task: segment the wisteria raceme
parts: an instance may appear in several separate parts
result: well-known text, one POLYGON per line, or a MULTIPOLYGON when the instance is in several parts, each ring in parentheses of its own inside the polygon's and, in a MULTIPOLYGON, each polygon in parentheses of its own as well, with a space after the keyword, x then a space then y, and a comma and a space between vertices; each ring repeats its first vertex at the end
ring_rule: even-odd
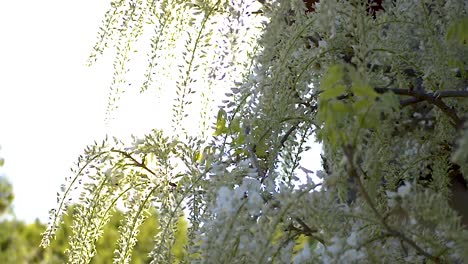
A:
POLYGON ((126 213, 113 263, 130 263, 139 228, 154 206, 158 214, 159 229, 155 230, 154 247, 149 254, 155 263, 468 263, 468 189, 466 183, 468 179, 468 3, 463 0, 385 0, 379 1, 357 0, 306 1, 300 0, 197 0, 113 1, 104 19, 91 61, 109 47, 115 47, 115 73, 108 104, 114 104, 124 86, 134 43, 148 37, 148 66, 139 88, 143 91, 154 89, 173 100, 170 131, 156 130, 127 144, 116 139, 88 147, 59 195, 57 208, 51 211, 51 220, 41 246, 49 245, 69 204, 78 203, 68 254, 70 263, 89 263, 97 253, 94 244, 115 208, 121 205, 126 213), (310 168, 313 162, 303 158, 313 140, 322 143, 322 169, 314 172, 310 168), (78 184, 79 200, 69 200, 71 191, 78 184))

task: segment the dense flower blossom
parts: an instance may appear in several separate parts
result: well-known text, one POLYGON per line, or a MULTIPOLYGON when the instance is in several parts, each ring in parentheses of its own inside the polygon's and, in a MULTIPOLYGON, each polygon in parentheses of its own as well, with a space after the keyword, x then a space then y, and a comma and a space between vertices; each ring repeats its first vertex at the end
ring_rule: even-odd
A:
POLYGON ((105 18, 91 61, 98 57, 106 47, 113 46, 117 52, 109 106, 110 112, 124 86, 133 43, 145 37, 147 28, 152 28, 148 67, 141 90, 156 88, 174 98, 170 132, 156 130, 127 144, 116 139, 89 146, 61 191, 42 244, 47 246, 60 224, 75 189, 80 192, 68 257, 71 263, 89 263, 96 252, 94 244, 116 206, 121 205, 126 209, 114 262, 128 264, 138 231, 151 206, 157 209, 160 229, 155 231, 155 245, 150 255, 154 263, 457 263, 468 262, 468 211, 463 203, 468 191, 466 183, 468 177, 467 66, 468 4, 463 0, 321 1, 284 0, 264 1, 163 0, 157 1, 114 1, 105 18), (311 139, 323 143, 322 169, 313 174, 302 158, 311 139), (201 124, 198 131, 188 131, 189 123, 201 124))

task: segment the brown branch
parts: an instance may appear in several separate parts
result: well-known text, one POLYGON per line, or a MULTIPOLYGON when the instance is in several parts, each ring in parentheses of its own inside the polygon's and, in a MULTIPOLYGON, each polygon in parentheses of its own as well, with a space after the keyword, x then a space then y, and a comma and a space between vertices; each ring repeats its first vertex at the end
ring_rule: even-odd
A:
POLYGON ((442 91, 433 93, 434 95, 435 96, 441 98, 451 97, 464 98, 464 97, 468 98, 468 90, 462 91, 458 91, 450 90, 448 91, 442 91))
POLYGON ((392 92, 399 95, 403 95, 417 97, 423 96, 427 97, 440 98, 446 98, 450 97, 463 98, 468 98, 468 89, 467 91, 463 91, 451 90, 434 92, 426 93, 422 91, 416 90, 405 89, 395 88, 383 88, 377 87, 373 89, 378 93, 381 93, 392 92))
POLYGON ((398 95, 410 96, 414 98, 402 103, 402 106, 405 106, 423 101, 426 101, 436 106, 446 115, 453 121, 452 125, 457 129, 460 128, 463 122, 458 116, 455 110, 449 107, 441 98, 449 98, 447 97, 456 98, 468 98, 468 91, 444 91, 429 93, 425 93, 424 91, 404 89, 386 88, 378 88, 374 88, 377 93, 393 92, 398 95))
MULTIPOLYGON (((394 88, 385 88, 377 87, 373 89, 378 93, 382 94, 388 92, 392 92, 398 95, 407 96, 413 97, 412 98, 400 101, 400 106, 403 107, 418 103, 424 101, 426 101, 434 105, 439 108, 442 112, 452 120, 451 124, 457 130, 461 128, 463 124, 464 120, 459 117, 454 109, 448 106, 441 98, 468 98, 468 91, 445 91, 426 93, 423 91, 406 89, 394 88)), ((354 94, 350 93, 342 95, 336 97, 337 100, 341 100, 346 99, 352 96, 354 94)), ((319 94, 323 91, 320 91, 316 94, 319 94)))
POLYGON ((410 99, 400 100, 400 106, 403 108, 410 105, 416 104, 423 101, 422 99, 418 98, 408 98, 410 99))

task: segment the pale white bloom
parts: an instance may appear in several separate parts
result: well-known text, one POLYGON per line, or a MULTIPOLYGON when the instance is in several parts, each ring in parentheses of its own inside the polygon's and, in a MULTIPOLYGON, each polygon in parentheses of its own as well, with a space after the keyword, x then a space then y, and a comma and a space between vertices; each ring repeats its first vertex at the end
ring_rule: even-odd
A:
POLYGON ((247 190, 244 186, 240 186, 241 187, 234 188, 232 196, 235 197, 233 198, 238 200, 242 199, 248 195, 248 191, 247 190))
POLYGON ((135 145, 140 145, 144 143, 145 142, 144 139, 138 139, 135 141, 135 145))
POLYGON ((346 250, 340 258, 341 262, 344 263, 348 263, 357 261, 365 257, 365 255, 362 251, 358 251, 354 249, 349 249, 351 250, 346 250))
POLYGON ((294 51, 292 55, 295 59, 297 59, 301 57, 302 56, 302 52, 298 51, 294 51))
POLYGON ((107 169, 104 173, 104 174, 106 177, 110 177, 110 176, 112 172, 112 168, 107 169))
POLYGON ((243 159, 245 160, 241 160, 237 165, 238 168, 251 168, 249 167, 250 165, 250 159, 243 159))
POLYGON ((397 195, 397 193, 396 192, 388 191, 389 190, 385 191, 387 196, 387 197, 392 199, 396 197, 397 195))
POLYGON ((242 186, 248 190, 256 190, 256 191, 260 190, 260 183, 257 179, 249 178, 244 178, 243 181, 242 186))
POLYGON ((247 205, 250 214, 254 214, 258 212, 261 207, 262 203, 263 205, 263 200, 261 196, 260 196, 258 192, 250 192, 248 195, 248 200, 247 205))
POLYGON ((321 179, 323 179, 326 175, 326 174, 323 170, 320 170, 316 171, 316 176, 321 179))
POLYGON ((404 197, 408 195, 410 193, 411 189, 411 185, 410 183, 405 181, 405 184, 399 187, 398 190, 398 195, 402 197, 404 197))
POLYGON ((331 240, 332 244, 331 245, 327 247, 327 251, 333 255, 337 255, 343 248, 343 242, 340 238, 336 237, 332 237, 331 240))
POLYGON ((246 176, 254 178, 258 176, 258 172, 255 170, 249 170, 249 172, 247 172, 246 176))
POLYGON ((310 246, 306 242, 304 246, 303 248, 294 258, 293 262, 298 264, 300 263, 304 263, 308 261, 311 257, 311 255, 310 246))
POLYGON ((355 247, 358 245, 358 237, 356 232, 351 232, 350 236, 347 238, 347 242, 350 246, 355 247))
POLYGON ((322 40, 321 39, 318 43, 320 48, 326 48, 328 44, 327 43, 326 41, 322 40))
POLYGON ((218 194, 216 200, 216 208, 214 208, 214 212, 216 213, 223 212, 232 212, 234 209, 232 205, 232 202, 233 194, 232 190, 225 186, 223 186, 218 190, 218 194))
POLYGON ((226 165, 219 163, 213 163, 212 166, 211 172, 215 175, 222 175, 224 174, 226 169, 226 165))

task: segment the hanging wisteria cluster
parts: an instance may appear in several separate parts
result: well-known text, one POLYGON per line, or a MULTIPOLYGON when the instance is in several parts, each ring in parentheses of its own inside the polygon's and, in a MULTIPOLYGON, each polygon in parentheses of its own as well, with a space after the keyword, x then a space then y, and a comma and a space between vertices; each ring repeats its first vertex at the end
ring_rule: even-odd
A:
POLYGON ((42 246, 48 246, 70 204, 78 204, 67 253, 70 263, 89 263, 96 254, 95 243, 116 207, 123 208, 126 216, 121 228, 113 263, 129 263, 140 225, 149 217, 158 217, 159 227, 154 233, 154 249, 149 253, 154 263, 468 263, 468 187, 468 22, 468 4, 462 0, 331 0, 325 1, 255 0, 122 0, 113 2, 105 16, 90 62, 94 62, 104 51, 115 52, 114 74, 109 97, 109 115, 118 105, 118 98, 127 87, 125 79, 136 43, 146 40, 149 44, 147 71, 142 76, 141 92, 155 88, 173 98, 171 133, 156 130, 144 137, 126 143, 114 138, 88 146, 58 194, 57 207, 51 211, 49 226, 44 234, 42 246), (315 139, 323 143, 322 168, 312 178, 301 158, 309 149, 306 143, 315 139), (199 128, 197 133, 187 128, 195 123, 199 128), (307 172, 308 177, 298 177, 299 169, 307 172), (157 208, 157 216, 149 214, 152 208, 157 208))

